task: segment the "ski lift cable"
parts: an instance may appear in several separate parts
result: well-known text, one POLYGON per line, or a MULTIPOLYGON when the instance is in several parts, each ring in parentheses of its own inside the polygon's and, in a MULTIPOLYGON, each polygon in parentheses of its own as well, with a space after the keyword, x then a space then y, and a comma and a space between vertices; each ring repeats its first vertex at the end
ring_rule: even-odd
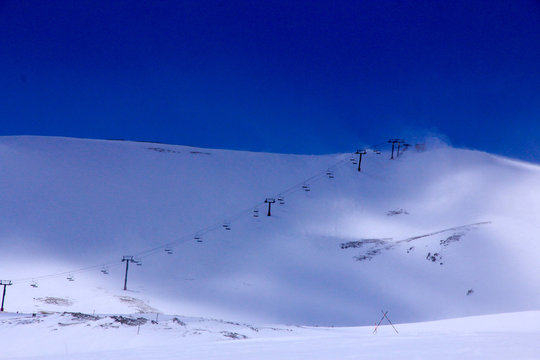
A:
MULTIPOLYGON (((334 170, 339 168, 346 164, 349 154, 345 158, 333 164, 327 168, 327 170, 321 171, 297 184, 279 193, 276 197, 282 196, 286 194, 291 194, 302 189, 301 186, 308 182, 314 183, 326 176, 326 171, 329 169, 334 170)), ((179 246, 189 241, 198 235, 204 235, 219 229, 223 228, 223 221, 219 221, 205 228, 200 229, 196 233, 180 237, 178 240, 174 241, 175 246, 179 246)), ((228 217, 226 221, 229 226, 238 219, 248 214, 251 214, 255 209, 264 205, 264 200, 256 204, 229 217, 228 217)), ((135 254, 138 258, 145 258, 161 252, 163 250, 168 246, 172 247, 172 243, 166 243, 155 247, 135 254)))
MULTIPOLYGON (((111 262, 103 264, 89 266, 68 271, 61 272, 29 278, 24 278, 14 279, 14 281, 22 283, 32 281, 32 279, 41 280, 56 278, 78 273, 91 271, 101 267, 113 267, 121 265, 116 261, 111 261, 111 262)), ((278 197, 287 194, 291 194, 301 190, 301 186, 308 182, 316 182, 321 175, 325 175, 327 170, 318 173, 287 189, 279 193, 278 197)), ((168 243, 135 254, 137 257, 142 259, 155 254, 172 244, 168 243)), ((221 228, 223 223, 216 223, 216 224, 209 226, 198 231, 195 235, 203 235, 221 228)), ((254 208, 264 205, 263 200, 258 204, 240 212, 229 218, 231 221, 241 217, 245 214, 252 212, 254 208)), ((349 155, 345 158, 328 167, 328 169, 336 169, 347 163, 349 155)), ((188 241, 194 235, 190 235, 189 238, 185 236, 175 241, 179 245, 188 241)))
POLYGON ((285 190, 278 193, 275 197, 277 197, 281 195, 284 195, 295 192, 298 188, 302 189, 301 188, 304 184, 312 182, 318 178, 320 177, 323 178, 325 177, 328 170, 332 170, 347 162, 347 160, 350 155, 351 154, 347 154, 346 158, 341 160, 330 166, 325 170, 321 171, 314 175, 290 187, 285 190))
MULTIPOLYGON (((294 190, 301 190, 301 186, 308 182, 315 182, 325 177, 328 170, 334 170, 339 168, 347 163, 347 159, 351 155, 347 154, 345 158, 329 166, 327 170, 321 171, 314 175, 302 181, 279 193, 276 197, 282 196, 286 194, 291 194, 297 192, 294 190)), ((205 228, 200 229, 194 234, 183 236, 174 242, 178 247, 184 243, 189 241, 198 235, 204 235, 219 229, 223 228, 223 221, 219 221, 205 228)), ((263 200, 255 205, 239 212, 227 218, 226 222, 230 226, 233 222, 242 217, 253 212, 257 208, 265 205, 263 200)), ((168 243, 134 254, 140 258, 145 258, 160 252, 168 246, 172 246, 171 243, 168 243)))
MULTIPOLYGON (((280 193, 280 195, 284 195, 285 194, 290 195, 294 194, 298 192, 306 191, 306 189, 304 185, 308 186, 309 190, 309 185, 315 184, 316 183, 322 180, 326 180, 328 178, 326 174, 327 170, 322 173, 315 176, 311 177, 309 181, 306 181, 298 184, 293 188, 288 189, 288 190, 289 191, 280 193)), ((336 170, 346 165, 348 165, 347 160, 342 163, 338 165, 340 166, 336 166, 332 167, 332 170, 336 170)))
POLYGON ((109 268, 121 265, 116 262, 111 262, 103 264, 98 265, 94 265, 81 268, 44 275, 25 278, 21 278, 13 279, 13 282, 22 283, 29 283, 33 281, 44 280, 60 277, 64 277, 72 274, 72 275, 90 271, 95 270, 101 267, 107 267, 109 268))
MULTIPOLYGON (((38 276, 14 279, 13 282, 26 283, 39 280, 43 280, 72 275, 95 270, 101 268, 106 267, 110 268, 122 265, 120 262, 114 260, 107 263, 103 263, 96 265, 92 265, 76 269, 38 276)), ((142 259, 160 252, 166 247, 174 247, 173 243, 178 246, 190 240, 194 237, 201 236, 222 228, 222 221, 201 229, 194 234, 183 236, 175 241, 160 245, 151 249, 148 249, 134 254, 138 259, 142 259)), ((302 185, 315 182, 325 177, 327 171, 336 169, 347 163, 350 154, 347 154, 345 158, 327 167, 327 169, 319 172, 308 178, 278 193, 276 197, 294 193, 302 190, 302 185)), ((264 200, 253 206, 239 212, 228 218, 229 224, 241 217, 252 212, 256 208, 264 205, 264 200)))

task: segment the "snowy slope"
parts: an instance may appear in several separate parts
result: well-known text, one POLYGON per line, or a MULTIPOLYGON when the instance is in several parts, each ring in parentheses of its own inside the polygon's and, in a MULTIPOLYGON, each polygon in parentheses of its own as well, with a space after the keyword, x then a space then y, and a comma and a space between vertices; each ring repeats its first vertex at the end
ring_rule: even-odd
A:
POLYGON ((387 324, 381 324, 374 335, 374 326, 333 328, 284 325, 263 326, 230 322, 214 319, 160 316, 157 322, 154 317, 138 314, 130 316, 84 315, 76 313, 44 314, 35 316, 7 314, 0 316, 0 324, 2 352, 0 358, 45 360, 56 359, 84 360, 93 359, 108 360, 127 359, 271 359, 445 359, 538 359, 540 355, 540 311, 532 311, 445 320, 432 322, 395 325, 397 333, 387 324))
POLYGON ((461 316, 540 309, 540 248, 538 244, 540 205, 540 167, 478 152, 433 145, 425 152, 408 151, 399 158, 390 162, 389 153, 365 155, 360 174, 345 154, 321 156, 299 156, 202 149, 160 144, 35 137, 4 137, 0 139, 0 214, 0 278, 15 280, 6 297, 6 310, 29 312, 40 310, 110 313, 158 312, 262 322, 319 325, 372 325, 382 308, 390 311, 395 322, 413 322, 461 316), (143 266, 130 266, 128 291, 122 291, 124 271, 122 255, 137 255, 143 266), (285 205, 273 204, 271 217, 265 216, 264 198, 277 196, 284 191, 285 205), (307 183, 311 191, 302 191, 303 181, 317 175, 307 183), (333 180, 324 174, 335 164, 333 180), (254 206, 258 204, 259 218, 252 217, 254 206), (101 274, 101 264, 107 264, 108 275, 101 274), (223 221, 230 221, 231 231, 222 227, 223 221), (171 247, 174 253, 168 256, 164 247, 171 247), (66 280, 69 270, 76 281, 66 280), (198 233, 203 242, 193 240, 198 233), (35 280, 37 288, 29 286, 35 280))

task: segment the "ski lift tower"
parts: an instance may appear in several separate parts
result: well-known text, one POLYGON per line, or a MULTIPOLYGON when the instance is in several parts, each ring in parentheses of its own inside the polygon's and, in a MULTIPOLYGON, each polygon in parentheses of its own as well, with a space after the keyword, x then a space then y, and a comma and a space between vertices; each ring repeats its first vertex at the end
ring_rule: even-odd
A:
POLYGON ((392 148, 391 157, 390 159, 394 159, 394 153, 395 145, 397 142, 398 146, 398 155, 396 156, 399 156, 399 149, 402 143, 404 143, 404 140, 399 139, 395 138, 393 139, 389 139, 388 142, 392 144, 392 148))
POLYGON ((277 201, 273 198, 266 198, 265 201, 265 203, 268 203, 268 211, 267 216, 271 216, 271 204, 276 202, 277 201))
POLYGON ((123 256, 122 261, 122 262, 126 262, 125 278, 124 285, 124 290, 127 290, 127 281, 129 265, 130 262, 134 263, 137 261, 135 261, 133 256, 123 256))
POLYGON ((366 150, 357 150, 355 154, 359 155, 358 166, 358 170, 360 173, 361 169, 361 166, 362 156, 368 153, 367 152, 366 150))
POLYGON ((0 280, 0 286, 3 286, 3 293, 1 305, 0 310, 2 313, 4 310, 4 303, 6 292, 6 287, 9 286, 13 285, 12 281, 10 280, 0 280))

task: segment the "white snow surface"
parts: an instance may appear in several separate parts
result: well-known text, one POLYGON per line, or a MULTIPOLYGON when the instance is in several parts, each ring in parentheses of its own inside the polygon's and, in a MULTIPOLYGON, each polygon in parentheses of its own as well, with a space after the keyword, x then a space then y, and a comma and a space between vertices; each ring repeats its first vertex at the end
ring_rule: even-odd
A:
MULTIPOLYGON (((418 153, 411 148, 393 161, 387 149, 380 155, 370 152, 363 156, 361 173, 349 160, 350 154, 315 156, 257 153, 138 142, 21 136, 0 137, 0 278, 14 281, 7 289, 5 311, 27 313, 53 312, 42 323, 56 322, 63 311, 104 314, 156 313, 231 320, 242 323, 289 324, 308 326, 370 326, 353 328, 311 328, 296 335, 279 336, 270 331, 272 340, 260 342, 256 337, 235 341, 271 349, 274 342, 294 352, 302 342, 316 354, 319 342, 349 349, 412 346, 415 340, 403 345, 404 336, 386 342, 367 337, 383 308, 397 324, 519 311, 521 315, 496 315, 505 323, 496 337, 478 341, 497 345, 511 322, 527 323, 540 309, 540 191, 540 166, 475 151, 458 149, 438 144, 418 153), (125 264, 120 261, 125 254, 142 260, 142 266, 130 265, 127 291, 123 290, 125 264), (266 216, 265 197, 276 198, 282 193, 286 204, 272 203, 272 216, 266 216), (223 229, 223 222, 230 223, 231 230, 223 229), (252 217, 256 205, 260 217, 252 217), (325 175, 330 167, 335 178, 325 175), (105 267, 109 274, 99 272, 105 267)), ((211 358, 218 358, 235 344, 213 340, 205 343, 211 358)), ((450 319, 431 340, 452 347, 443 335, 450 319)), ((465 335, 468 324, 453 336, 463 336, 463 347, 475 347, 465 335)), ((62 332, 83 331, 82 325, 59 328, 62 332)), ((132 343, 133 347, 143 346, 150 354, 152 342, 132 343)), ((429 332, 435 322, 410 329, 429 332)), ((22 334, 30 325, 9 330, 22 334)), ((112 339, 111 351, 123 352, 112 339)), ((87 336, 103 339, 93 330, 87 336)), ((155 331, 143 326, 146 335, 155 331)), ((517 334, 511 341, 520 344, 517 334)))
POLYGON ((56 359, 105 360, 131 359, 306 359, 535 359, 540 357, 540 311, 525 312, 480 316, 430 322, 394 325, 397 332, 388 324, 380 325, 374 334, 374 326, 332 328, 283 325, 258 326, 215 319, 162 316, 155 320, 155 316, 148 314, 136 314, 122 318, 103 315, 89 316, 73 313, 60 313, 32 315, 14 314, 3 314, 0 318, 0 324, 2 352, 0 358, 46 360, 56 359), (126 318, 140 322, 128 324, 126 318))

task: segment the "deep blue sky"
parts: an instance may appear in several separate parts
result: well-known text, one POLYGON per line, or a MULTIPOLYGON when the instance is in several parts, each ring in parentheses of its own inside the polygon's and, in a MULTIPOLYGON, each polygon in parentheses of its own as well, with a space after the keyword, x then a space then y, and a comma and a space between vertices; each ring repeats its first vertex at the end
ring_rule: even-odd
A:
POLYGON ((315 1, 134 1, 51 1, 0 0, 0 135, 32 134, 98 138, 122 138, 209 147, 300 153, 323 153, 354 150, 363 143, 376 143, 391 137, 411 138, 428 133, 446 135, 453 145, 475 148, 540 163, 540 0, 315 1))

